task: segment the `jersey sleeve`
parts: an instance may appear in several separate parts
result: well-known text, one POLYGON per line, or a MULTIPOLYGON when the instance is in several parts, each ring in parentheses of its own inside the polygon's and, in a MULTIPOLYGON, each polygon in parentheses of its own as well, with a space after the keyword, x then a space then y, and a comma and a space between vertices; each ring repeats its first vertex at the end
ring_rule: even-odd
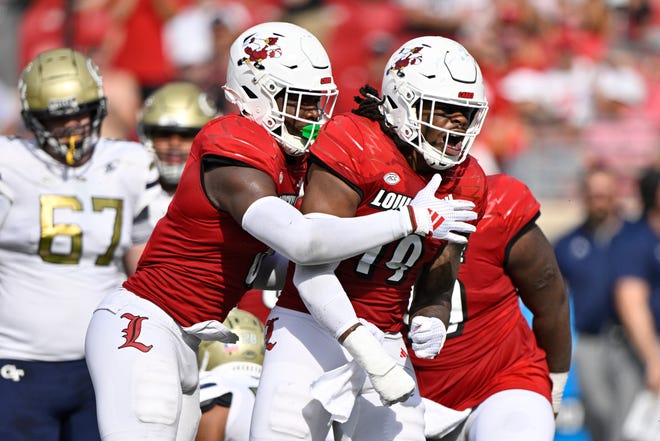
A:
POLYGON ((276 183, 280 177, 275 175, 282 169, 279 165, 283 160, 283 153, 277 143, 267 130, 247 118, 233 114, 218 118, 207 124, 195 138, 191 151, 191 156, 200 158, 210 155, 225 159, 228 165, 233 163, 242 164, 262 171, 269 175, 276 183))
POLYGON ((365 138, 365 132, 369 133, 373 128, 367 120, 351 114, 342 114, 336 116, 322 127, 316 140, 310 149, 312 162, 320 163, 331 171, 350 186, 356 189, 362 188, 365 183, 377 181, 382 174, 383 167, 380 163, 383 153, 379 156, 374 144, 365 138), (365 156, 371 161, 364 161, 365 156))
POLYGON ((150 211, 154 210, 161 193, 161 188, 159 182, 159 174, 152 154, 141 144, 137 144, 135 154, 136 155, 135 168, 131 176, 136 182, 134 187, 138 193, 133 214, 133 226, 131 232, 131 242, 134 244, 142 244, 147 242, 154 226, 151 220, 150 211))
POLYGON ((496 224, 500 227, 499 235, 500 234, 507 239, 503 243, 508 243, 522 232, 523 229, 540 216, 540 204, 531 191, 523 182, 511 176, 501 174, 488 176, 489 195, 490 199, 488 203, 488 214, 491 221, 502 220, 496 224))

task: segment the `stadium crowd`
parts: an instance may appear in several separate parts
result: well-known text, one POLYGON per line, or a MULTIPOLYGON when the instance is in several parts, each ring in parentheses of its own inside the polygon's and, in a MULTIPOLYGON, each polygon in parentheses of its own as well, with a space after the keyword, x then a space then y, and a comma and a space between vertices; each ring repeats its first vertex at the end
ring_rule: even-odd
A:
MULTIPOLYGON (((571 368, 577 386, 574 399, 580 404, 557 417, 557 441, 564 432, 581 441, 646 441, 647 432, 634 422, 629 410, 640 404, 647 390, 660 395, 660 168, 660 0, 648 0, 242 0, 6 0, 0 7, 0 49, 6 62, 0 71, 0 135, 39 136, 19 98, 19 78, 28 64, 45 51, 70 46, 97 64, 106 99, 97 128, 99 139, 141 142, 157 152, 156 163, 167 195, 161 197, 157 216, 147 221, 153 227, 166 210, 182 172, 180 157, 167 187, 164 178, 167 166, 155 146, 179 141, 184 161, 194 136, 211 117, 235 112, 221 87, 226 84, 232 43, 249 27, 265 22, 292 22, 310 31, 327 51, 338 91, 333 114, 350 113, 365 83, 380 91, 386 62, 401 45, 419 36, 437 35, 456 40, 473 56, 482 72, 489 113, 470 151, 487 175, 503 173, 516 177, 529 200, 539 204, 529 208, 519 233, 502 239, 503 261, 497 262, 518 292, 525 279, 516 268, 526 268, 520 261, 507 268, 510 248, 533 227, 546 252, 546 239, 554 243, 557 262, 547 255, 546 268, 561 270, 571 302, 575 354, 571 368), (202 105, 185 133, 158 129, 158 120, 146 120, 149 111, 159 112, 167 93, 182 98, 189 93, 202 105)), ((252 312, 266 327, 265 346, 273 329, 266 321, 275 300, 258 290, 248 291, 238 306, 252 312)), ((224 390, 212 375, 201 376, 216 395, 205 394, 202 410, 231 409, 233 385, 224 390)), ((245 390, 257 383, 262 370, 251 364, 234 366, 232 376, 248 365, 250 379, 237 380, 245 390)), ((128 244, 143 246, 147 238, 136 217, 133 221, 141 239, 128 244)), ((207 418, 204 441, 211 441, 218 431, 207 418)), ((541 317, 548 311, 538 299, 530 302, 541 317)), ((560 299, 562 288, 554 278, 553 299, 560 299)), ((0 226, 0 249, 13 251, 11 242, 3 242, 0 226)), ((11 354, 0 345, 0 365, 11 354)), ((547 385, 538 389, 552 400, 556 399, 547 385)), ((535 290, 526 285, 523 297, 530 298, 535 290)), ((63 149, 59 162, 70 165, 63 149)), ((230 370, 225 367, 215 372, 218 378, 230 370)), ((138 264, 133 256, 127 274, 138 264)), ((225 412, 220 421, 237 417, 225 412)))
MULTIPOLYGON (((210 0, 95 0, 37 0, 28 2, 8 1, 5 8, 18 19, 17 25, 4 27, 3 41, 14 41, 13 52, 2 77, 8 91, 29 59, 44 49, 71 45, 91 56, 100 65, 114 110, 103 128, 111 136, 135 138, 135 114, 144 96, 157 87, 177 78, 193 81, 217 99, 220 110, 227 108, 218 85, 224 82, 228 48, 234 37, 249 25, 266 20, 292 21, 309 29, 323 42, 333 62, 334 74, 340 90, 355 91, 367 82, 379 87, 381 70, 390 51, 412 36, 434 34, 457 38, 478 59, 487 85, 490 111, 489 121, 473 151, 493 168, 511 173, 525 180, 541 198, 574 197, 579 193, 579 172, 596 161, 609 164, 621 171, 626 201, 631 204, 635 171, 657 153, 657 136, 660 117, 660 7, 657 1, 577 0, 473 0, 462 2, 423 0, 210 0), (616 153, 623 147, 628 153, 622 157, 616 153), (532 171, 542 167, 547 174, 532 171)), ((8 110, 0 113, 0 126, 5 132, 18 123, 14 109, 6 105, 8 110)), ((353 92, 340 95, 336 110, 340 112, 351 108, 353 92)))

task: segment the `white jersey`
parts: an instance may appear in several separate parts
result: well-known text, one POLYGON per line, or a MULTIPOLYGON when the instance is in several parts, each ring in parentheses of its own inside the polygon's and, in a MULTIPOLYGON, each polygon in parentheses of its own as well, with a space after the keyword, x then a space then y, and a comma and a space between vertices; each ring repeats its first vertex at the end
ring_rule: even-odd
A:
POLYGON ((252 411, 254 406, 256 389, 260 378, 244 374, 234 374, 224 371, 220 372, 212 371, 200 371, 200 402, 202 407, 206 405, 212 400, 228 393, 232 394, 231 404, 226 425, 224 441, 248 441, 252 411))
POLYGON ((49 361, 81 360, 84 356, 84 340, 88 323, 96 306, 107 293, 117 289, 125 278, 122 257, 132 245, 146 242, 150 233, 144 210, 159 193, 158 175, 152 156, 142 145, 134 142, 102 139, 97 143, 92 158, 82 166, 74 168, 65 166, 48 155, 31 140, 0 137, 0 206, 0 358, 49 361))
POLYGON ((173 195, 167 192, 161 188, 160 192, 155 200, 151 203, 149 208, 150 220, 151 223, 154 227, 157 223, 166 213, 173 196, 173 195))

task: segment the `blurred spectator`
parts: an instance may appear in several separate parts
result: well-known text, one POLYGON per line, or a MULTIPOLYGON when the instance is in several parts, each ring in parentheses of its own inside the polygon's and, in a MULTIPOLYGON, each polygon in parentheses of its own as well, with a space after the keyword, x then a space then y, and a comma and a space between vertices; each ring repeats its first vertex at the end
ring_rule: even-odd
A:
MULTIPOLYGON (((630 370, 636 374, 636 384, 629 385, 628 392, 630 394, 646 389, 656 394, 660 393, 660 229, 660 168, 657 166, 645 168, 638 182, 638 188, 643 212, 637 221, 625 226, 612 242, 612 264, 611 271, 614 277, 614 292, 616 308, 635 355, 636 366, 630 370)), ((646 426, 653 425, 658 426, 657 418, 646 422, 646 426)), ((630 396, 618 396, 617 400, 629 402, 630 396)))
POLYGON ((599 0, 585 0, 578 2, 565 2, 567 6, 564 12, 564 20, 569 32, 569 36, 574 43, 578 53, 585 55, 595 60, 603 59, 606 55, 606 52, 612 41, 612 36, 615 35, 615 23, 612 10, 605 1, 599 0))
POLYGON ((342 8, 337 6, 335 0, 280 0, 281 7, 280 14, 280 20, 297 24, 307 29, 324 43, 328 40, 330 34, 336 26, 338 22, 342 20, 341 14, 342 8))
POLYGON ((0 135, 8 135, 15 134, 18 129, 21 125, 20 116, 21 111, 18 94, 15 88, 10 87, 0 80, 0 135))
POLYGON ((380 87, 385 66, 391 52, 403 42, 402 37, 403 21, 400 9, 391 2, 385 2, 377 0, 369 0, 358 2, 347 0, 331 0, 327 2, 335 7, 332 10, 336 19, 333 27, 327 31, 325 44, 333 66, 333 75, 340 91, 335 108, 335 114, 349 111, 355 107, 354 96, 358 95, 359 88, 368 83, 377 89, 380 87))
POLYGON ((559 238, 555 246, 555 252, 559 266, 567 283, 572 303, 576 340, 574 359, 585 411, 585 422, 594 441, 614 440, 627 409, 621 409, 618 398, 622 385, 619 368, 623 364, 615 358, 622 355, 613 328, 614 315, 611 295, 612 281, 609 276, 608 261, 611 240, 620 230, 625 223, 618 193, 618 182, 616 174, 606 168, 596 167, 586 171, 581 181, 581 192, 583 212, 583 220, 580 225, 559 238))
POLYGON ((635 179, 639 171, 653 162, 658 153, 660 134, 660 126, 657 120, 653 120, 644 109, 647 92, 643 78, 626 51, 613 52, 609 59, 597 67, 593 87, 593 97, 594 111, 593 120, 584 127, 581 141, 585 164, 602 163, 615 169, 621 177, 619 184, 622 189, 624 197, 630 199, 634 198, 635 179))
POLYGON ((114 25, 109 7, 112 0, 36 0, 30 3, 21 19, 19 27, 19 67, 24 67, 28 61, 43 51, 61 47, 71 47, 93 59, 98 65, 103 76, 104 88, 109 99, 108 114, 102 127, 101 136, 109 138, 135 140, 136 115, 142 101, 140 85, 133 73, 125 70, 118 70, 109 64, 114 42, 117 38, 117 29, 114 25))
POLYGON ((103 71, 104 79, 104 88, 108 97, 113 98, 108 104, 108 113, 101 130, 101 135, 105 137, 116 139, 123 139, 137 141, 137 134, 135 129, 139 110, 142 104, 141 90, 140 85, 134 75, 129 72, 107 68, 103 71))
POLYGON ((174 68, 164 49, 162 34, 165 23, 192 0, 108 0, 108 7, 117 30, 116 38, 105 43, 112 44, 112 48, 108 49, 110 64, 116 68, 128 71, 135 75, 140 86, 142 99, 158 88, 174 78, 174 68))
POLYGON ((163 38, 166 56, 171 59, 175 69, 174 76, 176 80, 190 82, 203 89, 221 111, 226 110, 226 103, 220 86, 225 83, 229 49, 232 42, 242 31, 253 23, 253 18, 249 11, 238 1, 225 2, 201 0, 197 3, 182 10, 166 23, 163 30, 163 38))
POLYGON ((92 58, 102 67, 105 61, 98 58, 99 52, 104 50, 106 38, 110 38, 112 31, 112 18, 107 8, 110 0, 35 0, 30 2, 20 20, 18 39, 18 68, 22 70, 28 62, 43 51, 61 47, 71 47, 92 58))
MULTIPOLYGON (((659 38, 657 47, 649 46, 646 48, 649 50, 638 50, 637 56, 640 61, 640 71, 644 78, 647 92, 647 97, 644 110, 648 113, 649 118, 654 121, 660 121, 660 40, 659 38)), ((658 26, 659 36, 660 37, 660 26, 658 26)))
POLYGON ((451 38, 459 38, 465 34, 473 32, 479 28, 483 28, 493 19, 494 11, 493 2, 489 0, 464 0, 459 2, 450 0, 396 0, 393 2, 400 6, 405 22, 406 39, 424 35, 440 35, 451 38))
POLYGON ((506 170, 509 162, 514 158, 529 149, 530 139, 533 135, 529 127, 519 113, 512 109, 496 111, 493 115, 489 114, 489 118, 484 125, 480 138, 482 143, 482 147, 490 149, 489 155, 492 159, 496 168, 506 170))
POLYGON ((587 58, 578 56, 569 43, 564 43, 557 50, 556 63, 545 69, 539 69, 528 67, 522 67, 511 69, 502 79, 498 85, 501 95, 512 104, 523 118, 531 123, 552 123, 565 124, 577 128, 585 123, 590 113, 591 78, 593 74, 593 62, 587 58))

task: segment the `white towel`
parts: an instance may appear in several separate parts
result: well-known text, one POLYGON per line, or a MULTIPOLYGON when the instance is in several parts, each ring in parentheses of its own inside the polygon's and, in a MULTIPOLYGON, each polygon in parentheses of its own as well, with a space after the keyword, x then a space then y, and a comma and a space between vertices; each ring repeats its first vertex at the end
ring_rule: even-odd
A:
POLYGON ((352 411, 356 399, 366 379, 366 372, 353 360, 340 367, 325 373, 311 385, 311 393, 313 397, 320 402, 323 406, 332 416, 333 420, 342 423, 347 421, 352 411))
MULTIPOLYGON (((326 372, 311 384, 311 393, 312 397, 319 401, 323 406, 332 416, 333 420, 342 423, 347 421, 354 407, 355 401, 363 386, 366 380, 366 372, 345 352, 349 362, 333 370, 326 372)), ((374 325, 360 318, 360 322, 367 327, 381 344, 384 338, 384 333, 374 325)))
POLYGON ((643 390, 637 393, 622 428, 622 432, 625 439, 632 441, 656 441, 660 440, 660 396, 649 390, 643 390))
POLYGON ((447 407, 426 398, 422 398, 425 406, 425 434, 426 438, 436 439, 446 435, 456 428, 462 422, 468 417, 472 410, 471 407, 462 411, 458 411, 447 407))
POLYGON ((206 340, 219 341, 225 343, 236 343, 238 340, 238 336, 229 329, 222 323, 216 320, 210 320, 202 322, 196 323, 191 326, 182 328, 186 333, 194 335, 202 340, 206 340))

